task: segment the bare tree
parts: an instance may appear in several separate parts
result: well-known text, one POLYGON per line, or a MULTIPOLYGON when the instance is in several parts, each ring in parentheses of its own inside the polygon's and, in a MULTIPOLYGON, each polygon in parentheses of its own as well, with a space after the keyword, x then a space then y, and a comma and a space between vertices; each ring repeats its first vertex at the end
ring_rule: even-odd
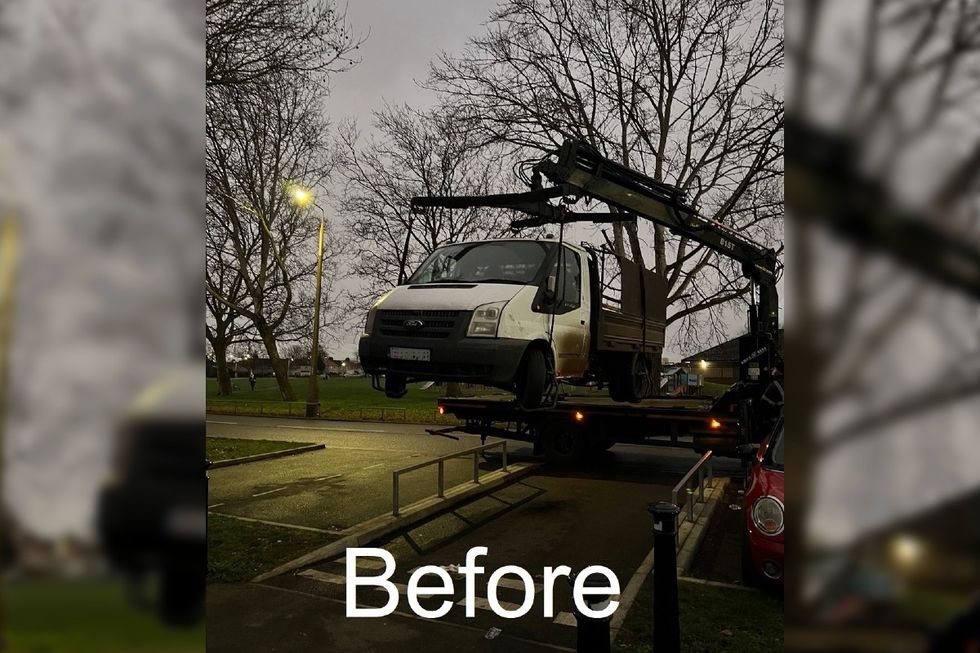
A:
POLYGON ((500 216, 494 212, 478 209, 433 209, 415 215, 410 210, 410 197, 423 195, 480 194, 496 192, 503 173, 500 160, 480 144, 471 124, 457 120, 451 111, 441 108, 425 111, 400 106, 387 108, 375 114, 376 137, 363 143, 355 124, 349 122, 341 132, 338 161, 345 178, 342 206, 345 226, 353 242, 353 272, 367 285, 356 299, 358 305, 400 282, 436 247, 447 242, 498 236, 504 231, 500 216))
POLYGON ((314 257, 310 251, 318 224, 317 215, 290 203, 289 185, 299 183, 312 189, 323 184, 328 175, 326 129, 320 108, 321 90, 279 76, 263 84, 249 86, 247 92, 233 88, 211 93, 207 130, 207 212, 209 224, 209 258, 221 261, 226 275, 239 275, 242 298, 232 295, 236 282, 222 289, 209 278, 208 289, 214 300, 249 320, 268 353, 283 399, 291 400, 295 398, 277 344, 280 334, 291 327, 300 284, 312 274, 314 257))
POLYGON ((206 233, 207 240, 205 270, 208 284, 217 290, 218 294, 208 292, 205 297, 207 313, 206 327, 206 339, 214 356, 219 396, 228 396, 232 394, 232 384, 228 366, 228 353, 231 346, 249 330, 249 324, 233 306, 246 303, 248 299, 242 276, 238 271, 237 260, 231 254, 233 247, 226 241, 212 243, 212 239, 221 239, 226 236, 226 231, 213 219, 208 219, 206 233), (227 298, 227 303, 219 298, 227 298))
POLYGON ((208 86, 248 84, 276 76, 297 75, 323 78, 329 74, 350 69, 356 62, 354 54, 364 39, 354 35, 347 21, 345 10, 339 9, 333 0, 206 0, 206 81, 208 86))
MULTIPOLYGON (((460 56, 443 55, 433 66, 427 86, 441 93, 484 142, 505 144, 516 157, 532 158, 553 150, 568 136, 584 140, 606 155, 680 188, 710 218, 729 225, 762 242, 775 246, 781 238, 781 174, 783 109, 780 94, 782 63, 781 4, 773 0, 713 0, 702 2, 680 0, 507 0, 493 12, 486 34, 473 40, 460 56)), ((735 264, 687 238, 669 235, 662 227, 637 226, 634 222, 614 231, 614 247, 622 254, 628 239, 633 259, 644 265, 643 243, 653 238, 652 270, 665 277, 671 310, 667 322, 679 325, 685 337, 694 338, 704 326, 718 325, 718 312, 728 302, 744 298, 749 290, 735 264)))

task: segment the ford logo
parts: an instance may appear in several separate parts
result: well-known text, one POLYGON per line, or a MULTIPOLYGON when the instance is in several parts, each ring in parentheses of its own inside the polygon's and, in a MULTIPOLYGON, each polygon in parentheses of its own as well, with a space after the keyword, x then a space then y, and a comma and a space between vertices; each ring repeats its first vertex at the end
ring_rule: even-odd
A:
POLYGON ((403 323, 405 328, 412 329, 421 329, 424 325, 424 321, 416 319, 410 319, 412 320, 407 320, 403 323))

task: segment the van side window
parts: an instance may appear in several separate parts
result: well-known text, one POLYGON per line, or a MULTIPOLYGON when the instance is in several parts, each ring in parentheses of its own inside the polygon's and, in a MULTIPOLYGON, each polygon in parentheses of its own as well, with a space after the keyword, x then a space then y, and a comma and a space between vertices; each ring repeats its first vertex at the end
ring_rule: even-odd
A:
POLYGON ((562 247, 562 271, 558 286, 557 308, 559 312, 565 312, 578 308, 581 304, 582 273, 579 254, 566 247, 562 247))

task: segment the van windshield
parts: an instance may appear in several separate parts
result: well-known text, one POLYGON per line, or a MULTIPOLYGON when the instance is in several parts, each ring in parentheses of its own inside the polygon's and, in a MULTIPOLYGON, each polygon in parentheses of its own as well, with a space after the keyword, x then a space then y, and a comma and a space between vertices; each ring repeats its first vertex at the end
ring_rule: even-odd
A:
POLYGON ((543 266, 553 244, 533 241, 499 241, 450 245, 438 248, 428 257, 408 281, 409 284, 443 283, 450 282, 485 283, 508 283, 528 285, 534 282, 543 266))

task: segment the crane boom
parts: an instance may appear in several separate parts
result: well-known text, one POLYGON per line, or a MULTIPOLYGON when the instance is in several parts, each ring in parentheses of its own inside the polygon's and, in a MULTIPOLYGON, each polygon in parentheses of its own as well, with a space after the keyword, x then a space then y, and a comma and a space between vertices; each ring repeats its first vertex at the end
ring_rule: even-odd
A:
POLYGON ((565 140, 555 160, 548 156, 535 165, 532 188, 529 192, 482 196, 416 197, 412 199, 412 208, 437 207, 461 208, 468 207, 489 207, 508 208, 525 213, 531 217, 513 221, 511 226, 515 229, 576 222, 609 223, 627 221, 640 217, 654 222, 739 262, 744 275, 759 287, 758 306, 750 321, 750 334, 759 337, 760 344, 773 348, 778 330, 778 295, 776 287, 779 265, 775 251, 755 243, 727 225, 704 218, 686 203, 684 196, 674 186, 658 181, 603 156, 590 145, 572 139, 565 140), (625 213, 569 211, 564 205, 552 205, 548 200, 562 197, 586 198, 601 201, 625 213), (542 188, 540 182, 542 174, 554 187, 542 188))

